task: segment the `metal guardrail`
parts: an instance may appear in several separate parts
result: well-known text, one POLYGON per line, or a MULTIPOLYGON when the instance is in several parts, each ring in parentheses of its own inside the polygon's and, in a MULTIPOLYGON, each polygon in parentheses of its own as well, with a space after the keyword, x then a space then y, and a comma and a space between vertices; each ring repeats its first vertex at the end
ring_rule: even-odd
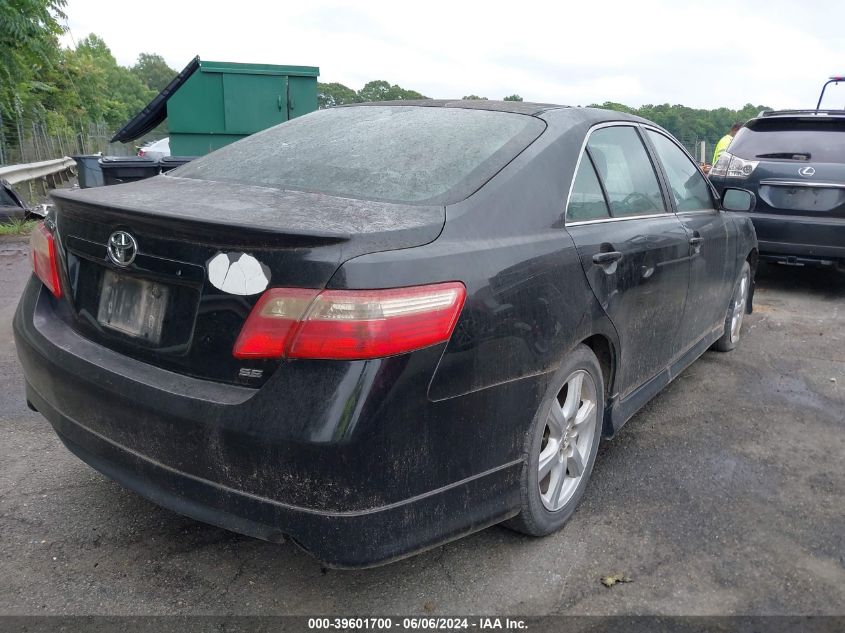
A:
POLYGON ((62 172, 76 165, 75 161, 67 156, 63 158, 32 163, 15 165, 0 167, 0 180, 5 180, 12 184, 18 183, 45 177, 62 172))

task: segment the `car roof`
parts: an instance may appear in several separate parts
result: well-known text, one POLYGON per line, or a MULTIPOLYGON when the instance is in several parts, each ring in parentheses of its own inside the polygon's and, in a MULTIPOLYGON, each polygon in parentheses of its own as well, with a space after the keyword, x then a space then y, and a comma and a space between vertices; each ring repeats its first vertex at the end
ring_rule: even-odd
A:
POLYGON ((537 116, 553 111, 565 111, 569 119, 579 119, 586 122, 615 121, 622 120, 651 124, 655 124, 641 117, 622 112, 588 107, 575 107, 563 105, 546 103, 487 100, 468 100, 424 99, 422 100, 404 100, 382 101, 347 104, 339 107, 403 106, 411 107, 455 108, 491 111, 537 116))
POLYGON ((533 115, 539 114, 550 109, 567 108, 567 106, 553 104, 511 101, 499 101, 482 99, 470 100, 426 99, 418 100, 404 100, 382 101, 348 104, 340 107, 373 106, 394 106, 427 107, 456 108, 494 111, 533 115))
POLYGON ((767 118, 790 118, 823 117, 845 117, 845 110, 837 110, 800 109, 796 110, 765 110, 760 112, 756 119, 767 118))

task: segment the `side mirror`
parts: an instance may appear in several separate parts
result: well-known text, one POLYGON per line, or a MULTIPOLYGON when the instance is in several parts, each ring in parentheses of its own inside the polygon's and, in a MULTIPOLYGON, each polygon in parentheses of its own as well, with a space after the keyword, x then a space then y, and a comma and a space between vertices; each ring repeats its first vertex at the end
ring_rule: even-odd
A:
POLYGON ((754 194, 747 190, 736 188, 725 188, 722 194, 722 208, 727 211, 746 212, 753 211, 756 205, 756 198, 754 194))

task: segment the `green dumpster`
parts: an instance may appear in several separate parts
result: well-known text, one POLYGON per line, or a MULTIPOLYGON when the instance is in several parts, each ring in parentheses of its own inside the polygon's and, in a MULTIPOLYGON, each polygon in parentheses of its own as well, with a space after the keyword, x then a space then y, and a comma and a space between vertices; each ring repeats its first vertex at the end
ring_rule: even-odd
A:
POLYGON ((112 142, 132 142, 167 119, 171 153, 175 156, 201 156, 241 138, 317 109, 317 80, 320 70, 316 67, 205 61, 196 57, 140 112, 113 136, 112 142))
POLYGON ((203 155, 248 135, 317 109, 317 83, 318 69, 313 67, 283 66, 200 61, 199 68, 168 101, 167 108, 171 151, 172 155, 191 156, 203 155))

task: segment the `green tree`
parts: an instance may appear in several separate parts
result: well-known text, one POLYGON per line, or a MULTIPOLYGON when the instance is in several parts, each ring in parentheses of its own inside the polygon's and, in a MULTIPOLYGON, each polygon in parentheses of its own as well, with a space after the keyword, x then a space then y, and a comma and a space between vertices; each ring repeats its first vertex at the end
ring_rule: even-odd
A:
POLYGON ((39 74, 45 69, 52 67, 57 61, 59 49, 57 37, 64 31, 58 20, 65 18, 63 10, 67 0, 0 0, 0 114, 11 115, 37 98, 44 90, 49 91, 51 87, 39 80, 39 74))
POLYGON ((523 99, 520 95, 516 94, 512 94, 512 95, 504 97, 503 99, 504 101, 521 102, 523 101, 523 99))
POLYGON ((149 88, 129 69, 118 65, 106 43, 98 36, 91 34, 78 43, 76 50, 66 52, 67 67, 79 94, 80 104, 87 118, 94 121, 103 121, 113 129, 119 128, 144 107, 155 96, 156 91, 149 88))
POLYGON ((169 66, 161 55, 149 53, 141 53, 136 64, 131 67, 131 71, 146 87, 159 92, 169 84, 178 72, 169 66))
POLYGON ((462 97, 462 100, 487 100, 487 97, 483 97, 473 94, 469 94, 471 95, 466 95, 462 97))
POLYGON ((706 141, 709 150, 728 131, 734 122, 744 122, 770 107, 759 105, 747 104, 740 109, 719 108, 711 110, 690 108, 679 104, 646 104, 636 109, 616 102, 606 102, 596 107, 634 114, 647 119, 665 128, 683 143, 695 155, 698 148, 693 146, 697 141, 706 141))
POLYGON ((416 91, 404 89, 396 84, 392 85, 388 82, 383 80, 375 80, 367 83, 357 94, 359 101, 363 102, 401 100, 412 100, 425 99, 428 98, 416 91))
POLYGON ((359 101, 358 95, 355 91, 340 83, 332 82, 334 83, 318 83, 318 92, 317 96, 318 102, 318 108, 322 109, 357 102, 359 101))

